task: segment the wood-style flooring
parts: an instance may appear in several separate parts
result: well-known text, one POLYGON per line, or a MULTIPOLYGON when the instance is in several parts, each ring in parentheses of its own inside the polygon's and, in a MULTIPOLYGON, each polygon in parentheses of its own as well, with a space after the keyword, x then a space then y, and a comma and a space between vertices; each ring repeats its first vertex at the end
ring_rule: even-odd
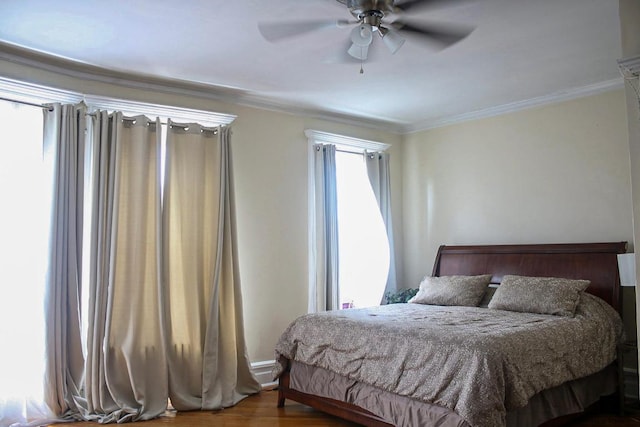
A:
MULTIPOLYGON (((296 427, 300 426, 319 427, 356 427, 356 425, 316 411, 306 406, 287 400, 284 408, 276 408, 277 392, 265 390, 258 394, 247 398, 234 407, 219 411, 183 412, 171 417, 164 417, 134 425, 142 427, 274 427, 296 427)), ((574 423, 573 426, 580 427, 640 427, 640 415, 621 417, 613 415, 592 415, 574 423)), ((54 427, 91 427, 100 425, 96 423, 81 422, 60 424, 54 427)))

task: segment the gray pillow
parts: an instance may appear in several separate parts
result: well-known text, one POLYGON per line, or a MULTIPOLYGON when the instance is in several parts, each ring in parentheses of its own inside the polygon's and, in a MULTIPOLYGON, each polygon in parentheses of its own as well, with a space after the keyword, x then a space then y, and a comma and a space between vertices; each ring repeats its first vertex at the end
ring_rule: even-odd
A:
POLYGON ((560 278, 540 277, 531 277, 507 275, 506 274, 487 307, 493 309, 573 317, 582 292, 589 286, 590 280, 576 280, 560 278))
POLYGON ((484 294, 491 279, 492 275, 482 275, 478 276, 454 276, 432 277, 425 277, 421 283, 417 294, 407 302, 411 303, 452 306, 478 306, 484 294))

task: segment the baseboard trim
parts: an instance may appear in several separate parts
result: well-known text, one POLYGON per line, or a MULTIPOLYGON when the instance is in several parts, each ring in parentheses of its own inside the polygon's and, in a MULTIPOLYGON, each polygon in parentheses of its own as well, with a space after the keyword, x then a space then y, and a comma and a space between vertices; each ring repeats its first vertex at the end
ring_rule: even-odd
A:
POLYGON ((277 385, 277 381, 274 381, 272 374, 273 368, 275 367, 276 361, 274 360, 269 360, 265 361, 251 362, 251 370, 254 375, 257 379, 263 388, 271 388, 277 385))

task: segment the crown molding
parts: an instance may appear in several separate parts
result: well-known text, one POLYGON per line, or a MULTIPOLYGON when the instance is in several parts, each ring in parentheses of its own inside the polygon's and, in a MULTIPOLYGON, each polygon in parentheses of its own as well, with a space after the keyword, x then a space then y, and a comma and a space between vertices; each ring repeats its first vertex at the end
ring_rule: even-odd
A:
POLYGON ((551 94, 479 110, 467 113, 446 117, 431 119, 405 127, 404 133, 408 134, 446 126, 472 120, 487 118, 523 110, 585 97, 623 88, 624 84, 622 78, 617 78, 593 84, 556 92, 551 94))
POLYGON ((100 109, 112 111, 121 111, 126 115, 137 115, 158 116, 164 121, 171 119, 175 121, 196 122, 206 126, 228 125, 234 121, 237 116, 208 111, 126 100, 86 94, 43 86, 0 77, 0 90, 3 95, 9 96, 13 100, 36 104, 63 103, 74 103, 84 102, 91 112, 100 109))
POLYGON ((84 102, 92 109, 102 109, 112 111, 116 110, 121 111, 126 115, 136 115, 140 114, 150 116, 157 116, 163 121, 170 119, 174 122, 196 122, 205 126, 210 126, 229 125, 236 119, 237 115, 226 114, 209 111, 186 108, 126 100, 93 95, 84 95, 84 102))
MULTIPOLYGON (((618 78, 584 86, 556 92, 551 94, 461 114, 429 119, 413 123, 402 122, 386 118, 370 118, 323 110, 317 107, 284 101, 280 101, 237 88, 160 77, 108 69, 42 53, 0 42, 0 59, 21 65, 79 79, 174 95, 183 95, 225 103, 283 113, 291 115, 372 129, 397 134, 409 134, 468 121, 486 118, 597 94, 623 87, 623 78, 618 78)), ((619 61, 620 67, 633 67, 640 66, 640 58, 631 58, 619 61)))
POLYGON ((365 151, 385 151, 391 146, 385 143, 346 136, 310 129, 306 129, 305 134, 310 144, 333 144, 337 146, 347 147, 353 149, 364 152, 365 151))
POLYGON ((176 95, 182 95, 242 106, 255 108, 339 123, 399 134, 403 133, 405 124, 381 118, 375 119, 322 110, 308 105, 275 100, 271 98, 236 88, 175 79, 163 78, 151 75, 113 70, 60 57, 55 56, 0 42, 0 59, 20 65, 83 80, 116 85, 131 88, 176 95))
POLYGON ((83 96, 76 92, 58 89, 34 84, 6 78, 0 76, 0 89, 4 95, 10 96, 14 100, 30 103, 38 104, 55 103, 77 103, 83 100, 83 96))

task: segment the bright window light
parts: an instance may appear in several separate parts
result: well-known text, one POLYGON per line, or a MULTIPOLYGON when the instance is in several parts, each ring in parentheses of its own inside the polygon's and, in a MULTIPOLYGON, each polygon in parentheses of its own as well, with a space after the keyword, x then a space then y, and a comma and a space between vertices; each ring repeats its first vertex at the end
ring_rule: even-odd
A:
POLYGON ((338 212, 339 262, 340 307, 365 307, 379 305, 382 299, 388 275, 390 259, 389 245, 385 227, 380 211, 368 178, 365 162, 362 154, 338 151, 336 157, 338 212))
POLYGON ((0 139, 0 197, 2 204, 0 211, 0 295, 0 341, 3 347, 0 357, 0 424, 8 418, 15 421, 26 418, 27 402, 41 402, 43 398, 44 348, 44 300, 46 265, 50 215, 50 177, 43 161, 43 114, 40 108, 27 107, 0 100, 0 128, 2 132, 0 139))

